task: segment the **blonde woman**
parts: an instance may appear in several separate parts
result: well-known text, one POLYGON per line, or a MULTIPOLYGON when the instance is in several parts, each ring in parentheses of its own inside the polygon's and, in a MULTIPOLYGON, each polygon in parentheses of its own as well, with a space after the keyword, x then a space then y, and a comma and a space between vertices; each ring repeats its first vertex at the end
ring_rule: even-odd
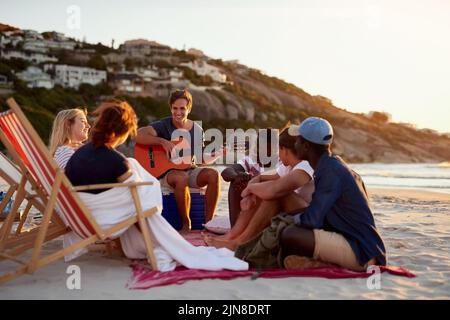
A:
POLYGON ((90 127, 86 117, 86 111, 82 109, 76 108, 74 109, 69 109, 60 111, 55 118, 50 139, 50 152, 59 166, 63 169, 65 168, 68 161, 73 154, 82 144, 82 143, 88 139, 88 134, 90 127))

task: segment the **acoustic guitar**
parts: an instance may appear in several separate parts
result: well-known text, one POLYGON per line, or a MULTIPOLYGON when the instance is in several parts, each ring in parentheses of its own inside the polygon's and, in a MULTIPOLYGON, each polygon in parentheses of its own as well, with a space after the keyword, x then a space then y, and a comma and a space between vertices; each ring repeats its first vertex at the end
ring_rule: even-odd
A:
POLYGON ((173 169, 184 170, 191 168, 193 165, 193 156, 182 156, 184 150, 188 150, 190 146, 186 139, 182 139, 171 141, 175 146, 169 157, 164 149, 161 145, 149 145, 135 144, 135 158, 147 171, 155 177, 158 178, 168 171, 173 169))
MULTIPOLYGON (((180 139, 171 141, 175 146, 169 157, 164 149, 161 145, 149 145, 135 144, 135 159, 151 174, 155 177, 159 178, 168 171, 174 169, 185 170, 193 167, 195 159, 195 157, 189 156, 183 156, 183 150, 190 150, 190 146, 189 142, 181 137, 180 139)), ((232 148, 235 151, 244 150, 248 150, 248 144, 242 145, 240 146, 235 143, 232 148)), ((224 148, 221 154, 225 155, 229 147, 224 143, 224 148)))

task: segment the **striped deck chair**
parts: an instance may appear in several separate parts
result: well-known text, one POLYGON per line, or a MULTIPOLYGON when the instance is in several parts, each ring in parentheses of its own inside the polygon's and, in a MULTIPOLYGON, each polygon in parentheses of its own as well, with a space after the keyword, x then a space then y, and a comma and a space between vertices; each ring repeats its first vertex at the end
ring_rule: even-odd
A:
MULTIPOLYGON (((0 205, 0 214, 4 210, 7 205, 12 198, 14 194, 17 190, 19 186, 21 178, 21 175, 19 171, 9 160, 4 154, 0 152, 0 176, 9 186, 8 190, 5 195, 0 205)), ((10 214, 16 215, 16 211, 11 210, 10 214)), ((29 182, 26 186, 30 186, 29 182)))
POLYGON ((151 185, 151 182, 116 183, 73 187, 67 178, 50 155, 48 150, 22 111, 13 98, 8 98, 7 103, 10 110, 0 114, 0 138, 17 164, 22 168, 23 174, 21 183, 25 184, 24 176, 38 190, 45 192, 45 208, 37 236, 35 239, 31 259, 25 262, 12 257, 7 251, 6 241, 10 230, 4 230, 0 235, 0 257, 13 260, 23 265, 20 268, 0 276, 0 283, 7 281, 25 273, 33 273, 37 268, 45 265, 73 252, 96 242, 110 239, 113 234, 136 223, 139 223, 148 254, 148 262, 156 271, 156 263, 148 224, 146 218, 157 212, 157 208, 151 208, 143 212, 137 190, 137 186, 151 185), (101 229, 88 209, 77 195, 77 191, 83 191, 97 189, 115 188, 116 187, 124 187, 130 190, 136 209, 136 215, 123 221, 108 229, 101 229), (55 209, 63 218, 72 231, 82 238, 81 241, 63 249, 57 251, 45 257, 41 257, 41 252, 55 209))
MULTIPOLYGON (((15 192, 16 195, 11 210, 6 219, 2 224, 0 231, 0 260, 7 258, 13 260, 17 260, 16 256, 33 247, 34 240, 37 236, 38 232, 37 228, 21 231, 23 227, 32 206, 42 213, 45 209, 43 198, 39 196, 39 192, 36 191, 27 179, 21 172, 22 171, 0 152, 0 177, 10 186, 3 200, 0 204, 0 209, 3 210, 7 203, 12 197, 15 192), (25 199, 27 204, 15 233, 10 234, 15 218, 19 216, 19 208, 25 199)), ((57 214, 52 219, 51 226, 46 240, 51 240, 69 231, 57 214)))
MULTIPOLYGON (((9 187, 0 205, 0 212, 2 212, 14 194, 14 193, 18 193, 19 186, 21 181, 22 175, 18 167, 13 164, 4 154, 0 152, 0 176, 9 186, 9 187)), ((44 208, 43 203, 36 192, 34 191, 32 185, 26 180, 24 185, 25 191, 24 197, 27 202, 26 208, 25 208, 21 217, 19 225, 16 230, 16 235, 20 235, 24 224, 32 207, 34 207, 43 213, 44 208)), ((18 213, 18 208, 20 207, 19 198, 16 206, 12 208, 11 212, 9 213, 17 217, 18 213)))

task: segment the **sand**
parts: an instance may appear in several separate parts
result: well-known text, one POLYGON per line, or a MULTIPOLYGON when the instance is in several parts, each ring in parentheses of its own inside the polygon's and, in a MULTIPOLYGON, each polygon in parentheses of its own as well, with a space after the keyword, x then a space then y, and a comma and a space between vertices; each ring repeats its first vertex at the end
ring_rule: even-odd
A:
MULTIPOLYGON (((390 264, 405 267, 417 274, 417 278, 406 278, 385 274, 381 276, 380 289, 368 289, 367 279, 355 279, 333 280, 314 278, 259 279, 240 278, 233 280, 212 280, 190 281, 181 285, 174 285, 143 290, 128 290, 126 284, 131 275, 131 270, 128 266, 128 261, 117 256, 107 257, 100 252, 92 252, 68 264, 60 260, 36 271, 33 275, 26 275, 0 286, 0 299, 450 299, 450 195, 419 190, 369 189, 377 225, 387 247, 390 264), (79 266, 81 271, 81 289, 69 290, 66 285, 67 278, 66 269, 72 264, 79 266)), ((47 244, 46 251, 62 246, 60 239, 47 244)), ((219 206, 219 214, 226 213, 226 201, 223 196, 219 206)), ((9 265, 3 261, 0 265, 0 272, 4 271, 9 265)))

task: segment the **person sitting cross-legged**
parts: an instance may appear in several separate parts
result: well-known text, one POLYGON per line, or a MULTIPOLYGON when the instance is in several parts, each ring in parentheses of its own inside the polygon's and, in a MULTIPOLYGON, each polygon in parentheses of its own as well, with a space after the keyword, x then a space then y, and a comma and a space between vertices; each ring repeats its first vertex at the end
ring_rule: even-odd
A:
POLYGON ((302 209, 308 206, 311 199, 314 188, 312 180, 313 170, 307 161, 300 161, 297 157, 294 148, 296 137, 290 135, 287 129, 280 133, 279 140, 279 152, 280 162, 277 169, 277 173, 272 175, 259 175, 252 179, 244 191, 242 192, 241 211, 235 224, 228 234, 221 236, 213 236, 206 234, 204 238, 206 243, 211 246, 218 247, 224 247, 234 250, 241 244, 247 242, 263 230, 270 224, 271 218, 278 214, 280 210, 289 211, 293 211, 297 209, 302 209))
POLYGON ((295 145, 298 157, 309 162, 314 169, 314 178, 315 190, 309 207, 298 212, 294 217, 294 223, 286 227, 282 232, 280 238, 281 251, 285 257, 284 264, 286 268, 301 268, 320 265, 320 263, 337 265, 356 271, 364 271, 370 264, 386 265, 387 258, 384 243, 377 230, 364 183, 359 175, 351 169, 347 165, 341 158, 332 154, 330 149, 333 137, 333 129, 326 119, 311 117, 302 122, 300 126, 291 127, 291 133, 296 134, 297 138, 295 145))
MULTIPOLYGON (((263 164, 260 158, 260 153, 266 151, 267 158, 272 155, 272 149, 271 145, 272 141, 272 129, 269 128, 264 130, 266 134, 265 144, 260 147, 260 141, 264 141, 264 135, 262 136, 258 135, 257 139, 256 148, 248 150, 249 154, 245 156, 234 164, 228 167, 221 172, 221 176, 225 181, 230 183, 228 190, 228 199, 229 219, 231 227, 233 227, 238 219, 241 210, 242 192, 247 186, 250 180, 264 173, 265 169, 270 166, 271 162, 269 161, 263 164), (261 148, 265 148, 262 151, 261 148)), ((266 177, 270 175, 265 175, 266 177)))

